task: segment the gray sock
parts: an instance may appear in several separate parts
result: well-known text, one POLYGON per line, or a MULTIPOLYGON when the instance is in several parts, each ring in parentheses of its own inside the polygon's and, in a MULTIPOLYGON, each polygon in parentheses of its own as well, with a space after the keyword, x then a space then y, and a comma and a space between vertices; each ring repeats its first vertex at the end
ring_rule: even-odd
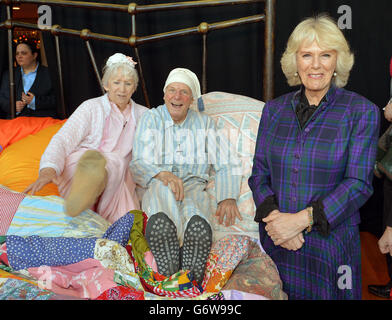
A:
POLYGON ((179 271, 179 242, 177 236, 177 229, 172 220, 163 212, 159 212, 150 217, 147 222, 145 234, 146 239, 154 257, 157 263, 159 273, 167 277, 169 277, 179 271))
POLYGON ((212 230, 208 222, 203 218, 197 215, 192 217, 189 221, 184 234, 184 242, 181 263, 182 269, 187 269, 191 271, 197 283, 201 285, 204 278, 205 267, 212 243, 212 230))

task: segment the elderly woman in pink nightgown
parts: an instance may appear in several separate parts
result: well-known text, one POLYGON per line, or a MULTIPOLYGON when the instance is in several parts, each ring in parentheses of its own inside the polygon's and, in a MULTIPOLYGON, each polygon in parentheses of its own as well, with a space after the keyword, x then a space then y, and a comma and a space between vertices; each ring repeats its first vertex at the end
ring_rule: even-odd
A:
POLYGON ((59 193, 65 200, 65 212, 71 216, 75 216, 87 209, 93 209, 111 223, 117 220, 131 210, 140 209, 133 180, 128 167, 132 156, 132 151, 135 128, 142 114, 148 109, 134 102, 131 98, 137 87, 138 77, 134 62, 131 58, 117 52, 108 59, 104 69, 102 82, 107 93, 102 96, 85 101, 76 109, 56 135, 52 138, 41 159, 38 179, 23 192, 33 194, 41 189, 45 185, 52 182, 58 185, 59 193))

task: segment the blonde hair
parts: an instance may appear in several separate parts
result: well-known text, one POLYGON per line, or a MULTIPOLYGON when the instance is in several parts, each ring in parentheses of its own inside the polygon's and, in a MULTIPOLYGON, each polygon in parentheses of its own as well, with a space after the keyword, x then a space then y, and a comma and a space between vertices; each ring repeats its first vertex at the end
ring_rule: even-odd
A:
POLYGON ((334 50, 337 52, 336 77, 333 77, 332 82, 338 87, 344 87, 347 83, 350 73, 354 63, 354 56, 350 49, 349 45, 342 32, 338 27, 335 21, 326 14, 322 14, 315 17, 308 18, 298 24, 290 36, 287 45, 286 49, 281 58, 281 64, 282 70, 285 75, 290 86, 300 85, 301 81, 297 73, 297 69, 296 54, 303 43, 310 44, 316 41, 319 46, 325 50, 334 50))

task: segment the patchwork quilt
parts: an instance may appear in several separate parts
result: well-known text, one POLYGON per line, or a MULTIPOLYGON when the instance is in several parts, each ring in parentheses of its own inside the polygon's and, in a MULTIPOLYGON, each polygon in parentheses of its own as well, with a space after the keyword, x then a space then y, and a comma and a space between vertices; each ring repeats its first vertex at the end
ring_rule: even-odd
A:
MULTIPOLYGON (((86 210, 76 217, 65 216, 63 208, 63 199, 59 197, 56 185, 44 187, 37 196, 31 196, 18 192, 37 179, 39 161, 43 151, 53 135, 60 128, 64 121, 48 119, 22 117, 11 120, 4 120, 0 126, 0 168, 7 168, 0 171, 0 300, 169 300, 173 299, 212 300, 283 300, 288 298, 282 290, 282 284, 276 266, 258 242, 258 225, 253 220, 255 208, 247 181, 251 171, 258 126, 264 103, 248 97, 221 92, 212 92, 203 95, 201 103, 191 107, 211 116, 235 149, 241 159, 243 176, 240 194, 237 203, 243 219, 229 228, 213 223, 214 242, 207 262, 203 283, 198 285, 188 270, 182 270, 168 277, 153 271, 145 259, 145 254, 149 249, 144 234, 147 217, 141 210, 125 212, 122 218, 111 224, 91 210, 86 210), (26 128, 22 133, 19 128, 26 128)), ((214 183, 212 178, 207 188, 210 198, 215 199, 214 183)), ((211 212, 217 209, 212 207, 211 212)))
POLYGON ((92 210, 87 210, 77 217, 68 217, 62 212, 63 199, 56 196, 28 196, 0 186, 0 219, 1 223, 0 246, 0 300, 42 300, 75 299, 104 300, 211 299, 287 299, 287 295, 282 291, 282 284, 275 265, 263 250, 256 239, 243 235, 227 235, 213 244, 207 263, 204 281, 200 287, 187 269, 167 277, 153 271, 144 259, 144 253, 149 250, 143 234, 148 217, 141 211, 135 210, 128 213, 111 225, 92 210))

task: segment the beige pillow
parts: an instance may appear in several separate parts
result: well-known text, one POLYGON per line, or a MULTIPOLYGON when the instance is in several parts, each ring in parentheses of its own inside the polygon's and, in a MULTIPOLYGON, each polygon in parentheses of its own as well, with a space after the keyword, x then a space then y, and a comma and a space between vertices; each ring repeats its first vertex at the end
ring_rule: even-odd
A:
MULTIPOLYGON (((222 92, 210 92, 202 96, 198 104, 193 104, 190 109, 203 112, 212 117, 215 121, 218 129, 226 129, 222 131, 226 136, 229 141, 230 146, 236 150, 242 164, 242 177, 240 193, 237 203, 238 207, 243 219, 242 221, 236 220, 236 224, 230 227, 221 226, 215 217, 216 207, 216 201, 212 201, 210 210, 212 217, 214 240, 217 240, 229 234, 237 234, 246 235, 259 240, 258 224, 254 220, 256 208, 253 199, 252 193, 248 185, 248 179, 251 174, 255 147, 259 123, 264 105, 261 101, 249 97, 222 92)), ((207 191, 211 199, 215 199, 215 186, 214 179, 211 179, 207 187, 207 191)))

